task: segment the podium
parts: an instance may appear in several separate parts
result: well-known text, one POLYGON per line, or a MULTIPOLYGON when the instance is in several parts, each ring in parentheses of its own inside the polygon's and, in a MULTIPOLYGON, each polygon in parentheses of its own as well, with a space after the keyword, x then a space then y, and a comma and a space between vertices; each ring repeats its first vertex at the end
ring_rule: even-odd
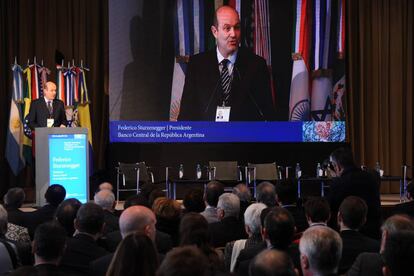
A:
POLYGON ((53 184, 61 184, 66 190, 66 198, 76 198, 85 204, 89 198, 89 155, 88 132, 87 128, 35 128, 35 152, 36 186, 36 204, 39 206, 45 205, 45 200, 44 195, 48 187, 53 184))

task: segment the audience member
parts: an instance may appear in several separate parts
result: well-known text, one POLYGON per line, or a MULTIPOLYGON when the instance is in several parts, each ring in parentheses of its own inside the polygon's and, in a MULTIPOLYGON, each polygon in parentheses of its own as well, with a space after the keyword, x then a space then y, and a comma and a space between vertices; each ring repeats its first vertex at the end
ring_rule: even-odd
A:
POLYGON ((130 233, 122 240, 115 253, 109 266, 106 276, 154 276, 159 264, 157 253, 152 240, 145 234, 138 232, 130 233))
POLYGON ((60 203, 64 200, 66 195, 66 191, 64 187, 58 184, 54 184, 49 186, 45 194, 45 197, 47 204, 35 211, 30 214, 28 218, 29 224, 28 228, 30 236, 32 237, 37 226, 43 223, 48 221, 53 220, 54 215, 57 208, 60 203))
POLYGON ((205 217, 209 224, 214 222, 218 222, 217 211, 217 206, 219 198, 224 192, 224 188, 223 184, 217 181, 212 181, 207 184, 205 191, 204 197, 205 205, 206 205, 205 210, 200 214, 205 217))
POLYGON ((365 236, 358 231, 364 224, 366 220, 367 210, 367 205, 361 198, 353 196, 349 196, 341 203, 337 217, 340 228, 340 234, 343 243, 342 256, 339 267, 339 274, 345 273, 352 265, 359 254, 363 252, 378 252, 380 246, 379 241, 373 239, 365 236))
POLYGON ((13 272, 11 275, 35 275, 54 276, 65 275, 58 266, 65 250, 66 240, 66 234, 64 228, 54 221, 49 221, 38 226, 35 232, 33 244, 33 252, 35 261, 33 267, 22 267, 13 272))
POLYGON ((124 210, 132 206, 138 206, 136 205, 144 206, 148 208, 151 208, 147 198, 140 193, 139 194, 135 194, 128 197, 124 202, 124 210))
POLYGON ((89 264, 93 261, 109 253, 97 244, 97 240, 102 234, 104 223, 104 213, 102 208, 94 203, 86 203, 79 208, 74 224, 76 230, 74 236, 68 240, 66 251, 62 259, 61 265, 64 270, 73 273, 81 275, 87 274, 89 271, 89 264))
POLYGON ((299 252, 297 245, 293 244, 292 243, 295 231, 294 221, 292 215, 285 209, 281 207, 274 207, 262 210, 261 219, 265 216, 262 232, 263 242, 255 247, 242 250, 237 260, 236 267, 236 272, 240 275, 247 275, 250 262, 257 254, 266 249, 277 249, 285 252, 292 258, 293 262, 297 268, 300 267, 299 252))
POLYGON ((105 236, 109 233, 119 230, 119 217, 116 215, 115 210, 116 201, 113 192, 107 189, 105 189, 98 192, 94 195, 94 202, 102 208, 104 212, 104 218, 105 226, 103 231, 103 235, 105 236))
MULTIPOLYGON (((155 240, 156 230, 156 219, 155 215, 152 210, 144 206, 131 206, 125 210, 121 215, 119 222, 120 232, 122 239, 133 233, 138 232, 142 233, 146 235, 153 241, 155 240)), ((90 266, 90 274, 95 276, 102 275, 106 275, 107 270, 110 264, 114 254, 109 254, 92 262, 90 266)))
POLYGON ((326 226, 315 226, 307 229, 303 234, 301 238, 299 247, 300 251, 300 259, 303 276, 314 275, 337 275, 339 263, 341 258, 342 248, 342 241, 338 233, 326 226))
POLYGON ((6 208, 8 215, 8 222, 17 225, 22 226, 27 228, 28 226, 27 222, 28 214, 19 209, 22 205, 25 199, 25 193, 23 189, 18 187, 16 187, 8 190, 6 194, 5 194, 3 198, 5 210, 6 208))
POLYGON ((98 190, 99 191, 105 190, 109 190, 109 191, 113 192, 113 185, 110 183, 108 182, 104 182, 100 184, 98 190))
POLYGON ((8 222, 7 215, 7 211, 0 204, 0 275, 5 275, 10 272, 21 264, 18 261, 18 252, 15 244, 6 239, 5 235, 7 231, 7 226, 8 222))
POLYGON ((320 225, 327 226, 327 222, 329 221, 330 217, 330 209, 328 201, 324 198, 318 197, 311 197, 305 202, 304 207, 305 214, 309 227, 311 227, 316 225, 320 225))
POLYGON ((218 250, 216 251, 209 243, 208 222, 201 214, 197 213, 189 213, 184 215, 181 221, 180 226, 180 246, 194 245, 207 257, 209 264, 209 269, 213 275, 217 271, 223 270, 224 267, 223 262, 223 256, 222 251, 218 250))
POLYGON ((148 197, 148 201, 151 207, 153 206, 156 199, 160 198, 164 198, 166 197, 166 193, 163 189, 159 188, 154 188, 151 192, 148 197))
POLYGON ((198 189, 190 189, 185 195, 183 201, 183 205, 185 209, 185 212, 195 212, 199 213, 204 211, 205 207, 203 198, 203 194, 202 190, 198 189))
POLYGON ((208 267, 208 261, 204 254, 195 246, 185 246, 181 247, 178 247, 170 251, 166 256, 156 274, 158 276, 206 276, 210 275, 208 267))
POLYGON ((383 224, 381 228, 382 232, 381 244, 380 253, 361 253, 347 273, 347 275, 354 276, 363 275, 382 276, 383 274, 382 268, 384 265, 383 259, 381 255, 384 251, 387 239, 388 236, 397 232, 404 231, 414 231, 414 221, 411 217, 404 215, 395 215, 388 218, 383 224))
POLYGON ((64 228, 68 237, 72 237, 75 231, 74 222, 75 219, 78 211, 82 204, 78 199, 72 198, 70 198, 65 200, 60 204, 56 210, 55 217, 56 219, 64 228))
POLYGON ((217 247, 224 247, 226 243, 234 240, 245 238, 246 236, 243 223, 238 219, 239 215, 240 206, 240 202, 239 198, 235 195, 230 193, 223 193, 219 198, 217 205, 217 214, 219 221, 214 223, 210 223, 209 225, 210 241, 212 246, 217 247))
POLYGON ((336 228, 336 219, 338 210, 340 205, 345 198, 352 195, 362 198, 366 203, 368 207, 367 220, 365 225, 359 230, 363 233, 373 238, 378 239, 380 236, 381 212, 379 187, 379 183, 374 175, 362 170, 355 165, 350 149, 344 148, 339 148, 331 153, 330 160, 338 177, 333 178, 328 196, 328 200, 330 203, 332 215, 330 225, 336 228))
POLYGON ((295 276, 298 274, 289 255, 282 251, 274 249, 266 249, 257 255, 251 263, 249 269, 249 275, 252 276, 295 276))
POLYGON ((249 188, 246 184, 242 183, 239 183, 233 188, 232 193, 238 196, 240 200, 240 208, 239 219, 243 220, 244 218, 244 214, 247 208, 251 203, 251 200, 252 196, 249 188))
POLYGON ((173 244, 174 245, 178 244, 179 238, 179 228, 181 213, 181 206, 177 201, 163 197, 161 197, 156 199, 152 207, 157 219, 157 230, 161 231, 170 235, 172 240, 173 244))
POLYGON ((246 210, 244 214, 244 220, 245 230, 249 239, 243 239, 234 241, 227 243, 225 249, 224 253, 225 259, 225 267, 227 271, 234 272, 236 262, 241 250, 251 248, 256 246, 262 243, 261 229, 261 225, 260 216, 262 211, 267 208, 265 204, 261 203, 252 203, 246 210))
POLYGON ((384 276, 395 276, 414 275, 414 267, 412 262, 414 254, 414 231, 400 231, 390 234, 387 238, 383 254, 383 258, 385 263, 382 270, 384 276))
POLYGON ((308 226, 308 224, 302 207, 297 206, 297 185, 295 185, 294 181, 287 179, 289 180, 284 180, 278 183, 276 187, 276 197, 278 202, 280 206, 288 210, 292 215, 294 219, 297 232, 303 232, 308 226))
POLYGON ((278 205, 277 202, 276 190, 274 185, 270 182, 264 181, 266 182, 261 182, 257 187, 256 194, 256 198, 257 202, 265 204, 268 207, 273 207, 278 205))

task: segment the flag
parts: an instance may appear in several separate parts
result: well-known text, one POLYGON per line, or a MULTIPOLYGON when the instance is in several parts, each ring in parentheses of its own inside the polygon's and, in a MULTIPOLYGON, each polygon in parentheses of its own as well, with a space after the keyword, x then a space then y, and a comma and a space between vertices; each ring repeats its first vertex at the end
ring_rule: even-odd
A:
POLYGON ((33 160, 32 143, 32 131, 28 125, 27 116, 29 112, 31 103, 31 98, 32 94, 31 89, 32 80, 31 67, 29 64, 26 69, 22 72, 26 76, 24 80, 25 85, 24 86, 24 93, 23 122, 23 128, 24 132, 23 143, 23 154, 26 164, 27 165, 31 165, 33 160))
POLYGON ((174 36, 175 48, 174 68, 172 85, 170 109, 170 121, 176 121, 179 113, 182 94, 184 86, 187 63, 190 56, 204 51, 205 40, 204 33, 204 0, 177 0, 175 8, 174 36))
POLYGON ((10 110, 10 114, 6 140, 6 158, 14 175, 18 175, 20 171, 24 168, 25 164, 23 156, 23 128, 22 124, 21 115, 20 102, 22 102, 23 92, 23 73, 22 69, 19 65, 15 64, 12 66, 13 76, 13 91, 11 99, 10 110))
POLYGON ((294 52, 292 55, 293 63, 291 84, 289 106, 289 121, 304 121, 309 120, 310 110, 309 76, 309 61, 310 59, 309 52, 311 37, 311 33, 312 19, 309 15, 309 11, 311 8, 311 4, 310 0, 296 0, 295 5, 295 13, 293 46, 294 52))
POLYGON ((333 48, 331 44, 331 31, 332 5, 331 0, 315 0, 313 12, 314 19, 313 30, 313 43, 312 70, 313 70, 311 106, 311 114, 312 120, 319 121, 330 121, 332 118, 332 109, 331 99, 332 87, 332 76, 331 61, 332 55, 329 55, 333 48))

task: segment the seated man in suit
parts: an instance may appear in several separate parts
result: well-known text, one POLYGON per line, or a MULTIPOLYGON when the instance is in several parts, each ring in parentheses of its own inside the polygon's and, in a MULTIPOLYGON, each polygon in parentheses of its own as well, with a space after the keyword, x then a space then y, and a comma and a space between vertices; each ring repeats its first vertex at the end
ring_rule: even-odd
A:
POLYGON ((300 253, 300 261, 303 275, 313 276, 314 275, 337 275, 339 263, 341 258, 342 248, 342 241, 338 233, 326 226, 315 226, 307 229, 303 234, 301 238, 299 247, 300 253))
POLYGON ((209 224, 210 243, 214 247, 224 247, 226 243, 234 240, 242 239, 247 237, 244 227, 243 222, 239 220, 240 202, 239 198, 235 195, 230 193, 223 193, 219 198, 217 206, 217 212, 219 221, 214 223, 209 224))
POLYGON ((104 223, 104 213, 102 208, 94 203, 87 203, 79 207, 74 224, 76 230, 74 236, 67 241, 67 247, 62 259, 61 264, 62 269, 67 272, 79 275, 86 275, 89 271, 89 266, 91 262, 105 255, 110 254, 106 250, 98 245, 97 240, 102 234, 104 223))
POLYGON ((119 217, 116 215, 115 210, 116 200, 115 202, 115 197, 112 191, 103 189, 105 190, 98 191, 94 196, 94 201, 97 205, 101 206, 104 211, 104 217, 105 225, 103 233, 104 236, 109 233, 119 230, 119 217))
POLYGON ((260 183, 257 187, 257 192, 256 197, 257 202, 265 204, 268 207, 273 207, 278 205, 275 186, 271 182, 265 181, 260 183))
POLYGON ((55 99, 56 95, 56 85, 52 82, 46 82, 43 88, 43 96, 31 102, 29 113, 27 117, 29 127, 33 130, 38 127, 63 127, 67 126, 68 122, 67 122, 64 104, 61 100, 55 99))
POLYGON ((360 276, 364 275, 381 276, 383 275, 383 269, 384 263, 383 256, 380 254, 384 252, 387 241, 388 236, 397 232, 404 231, 414 231, 414 221, 411 217, 404 215, 393 215, 386 220, 383 224, 381 228, 382 232, 381 245, 380 252, 374 253, 370 253, 366 252, 359 255, 354 263, 347 273, 348 276, 360 276))
MULTIPOLYGON (((156 230, 155 226, 156 222, 156 218, 154 213, 149 208, 142 206, 132 206, 123 211, 119 220, 120 227, 120 231, 123 239, 129 234, 135 232, 141 232, 147 235, 151 240, 155 242, 156 230)), ((90 275, 105 275, 109 266, 111 261, 114 254, 112 253, 95 260, 91 263, 90 268, 90 275)))
POLYGON ((350 196, 344 200, 340 206, 337 219, 340 227, 340 233, 343 243, 342 257, 340 263, 339 270, 339 274, 346 273, 360 253, 365 252, 378 252, 380 246, 379 241, 373 239, 365 236, 358 231, 364 224, 366 220, 367 209, 367 205, 360 197, 350 196))
POLYGON ((207 184, 207 185, 204 196, 205 206, 206 204, 205 210, 201 213, 206 219, 208 223, 218 222, 217 211, 217 205, 219 198, 224 192, 224 188, 223 184, 217 181, 212 181, 207 184))
POLYGON ((263 121, 274 120, 274 113, 269 74, 265 60, 245 49, 239 47, 241 35, 239 13, 230 6, 222 6, 216 10, 214 21, 211 31, 216 40, 217 49, 192 56, 189 61, 178 120, 201 121, 263 121))
POLYGON ((401 231, 392 234, 388 236, 386 244, 384 250, 383 254, 385 265, 382 270, 385 276, 398 275, 414 275, 414 267, 412 264, 412 257, 414 254, 414 231, 401 231))
POLYGON ((64 228, 54 221, 42 224, 37 228, 34 236, 33 249, 34 258, 35 262, 33 267, 25 266, 16 270, 12 275, 57 275, 55 276, 66 275, 58 267, 66 246, 66 234, 64 228))

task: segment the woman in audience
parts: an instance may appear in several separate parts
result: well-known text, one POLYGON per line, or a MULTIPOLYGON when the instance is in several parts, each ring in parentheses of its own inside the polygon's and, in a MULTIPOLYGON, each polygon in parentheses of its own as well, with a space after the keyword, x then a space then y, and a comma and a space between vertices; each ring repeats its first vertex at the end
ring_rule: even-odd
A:
POLYGON ((181 205, 177 201, 163 197, 159 197, 153 202, 152 208, 156 216, 157 222, 156 227, 158 231, 161 231, 170 235, 174 246, 178 244, 178 230, 180 222, 181 212, 181 205))
POLYGON ((213 248, 209 245, 208 222, 201 214, 197 213, 189 213, 184 215, 181 221, 180 226, 180 246, 193 245, 200 249, 202 253, 206 256, 209 262, 209 267, 213 274, 217 271, 223 270, 223 256, 222 252, 213 248))
POLYGON ((159 265, 157 253, 153 243, 149 237, 143 233, 135 232, 125 237, 119 245, 113 257, 106 275, 109 276, 126 276, 130 275, 143 276, 154 276, 159 265))

